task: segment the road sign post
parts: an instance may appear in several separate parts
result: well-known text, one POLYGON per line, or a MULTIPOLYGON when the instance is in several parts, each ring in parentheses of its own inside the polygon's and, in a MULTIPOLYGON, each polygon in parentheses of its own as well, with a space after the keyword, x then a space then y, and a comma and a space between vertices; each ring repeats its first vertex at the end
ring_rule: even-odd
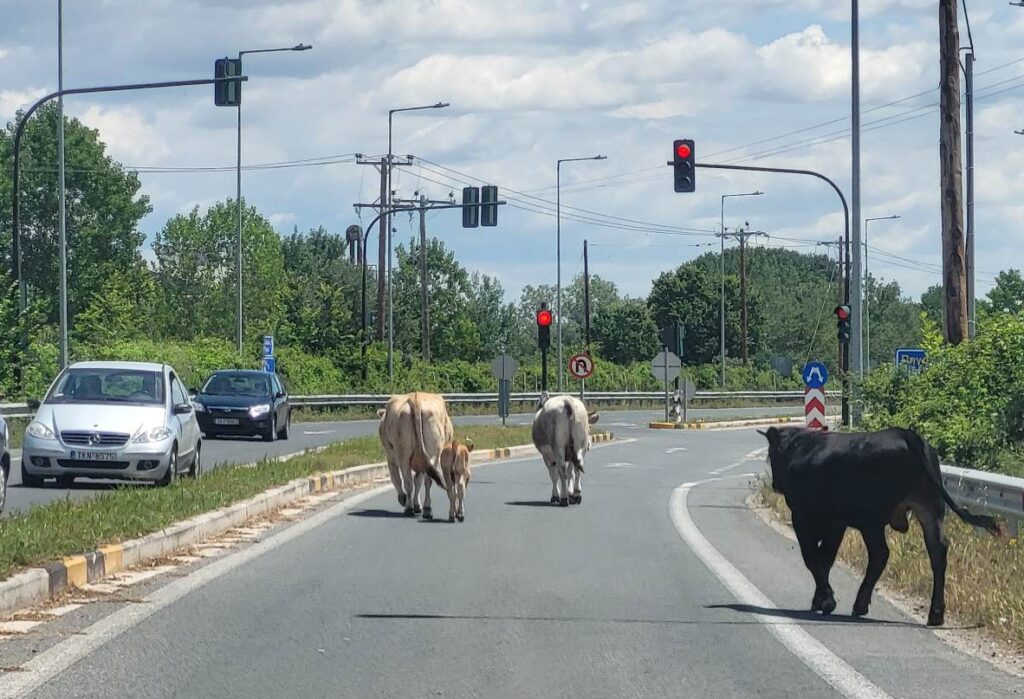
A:
POLYGON ((815 429, 826 429, 825 412, 825 398, 824 387, 828 380, 828 371, 825 365, 819 362, 809 362, 803 367, 802 376, 805 386, 805 423, 808 428, 815 429))
POLYGON ((663 346, 663 351, 654 358, 651 363, 652 375, 657 379, 663 382, 665 398, 665 417, 666 423, 669 419, 670 408, 669 387, 669 382, 680 375, 681 362, 678 356, 668 350, 668 348, 663 346))
POLYGON ((518 364, 516 360, 507 354, 502 354, 492 360, 490 367, 492 375, 499 381, 498 413, 503 422, 503 427, 510 412, 511 379, 518 370, 518 364))

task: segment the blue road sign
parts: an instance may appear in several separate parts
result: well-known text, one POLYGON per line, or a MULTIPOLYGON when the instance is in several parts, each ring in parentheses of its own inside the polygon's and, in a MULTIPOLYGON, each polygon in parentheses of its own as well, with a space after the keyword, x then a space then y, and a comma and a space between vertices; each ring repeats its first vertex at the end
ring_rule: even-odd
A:
POLYGON ((263 357, 270 357, 274 355, 274 337, 270 335, 263 336, 263 357))
POLYGON ((269 373, 276 373, 276 360, 273 356, 268 356, 263 358, 263 371, 269 373))
POLYGON ((895 362, 897 366, 904 366, 912 373, 918 373, 923 369, 926 358, 926 350, 918 348, 900 348, 895 350, 895 362))
POLYGON ((809 362, 804 367, 802 373, 802 377, 805 384, 808 388, 821 388, 826 384, 829 377, 827 368, 822 362, 809 362))

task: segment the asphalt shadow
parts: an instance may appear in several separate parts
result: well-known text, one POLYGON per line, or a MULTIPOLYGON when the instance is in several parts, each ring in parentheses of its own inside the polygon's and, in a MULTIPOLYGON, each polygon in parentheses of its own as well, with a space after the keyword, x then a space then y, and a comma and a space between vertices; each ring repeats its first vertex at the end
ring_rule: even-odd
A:
POLYGON ((547 508, 556 507, 556 505, 547 500, 537 500, 533 501, 508 501, 504 504, 511 506, 536 507, 542 507, 547 508))
POLYGON ((408 517, 401 511, 393 510, 371 509, 363 509, 365 510, 352 511, 348 513, 348 516, 375 518, 386 518, 409 519, 413 519, 413 517, 408 517))
POLYGON ((921 624, 899 621, 874 619, 849 615, 834 614, 826 615, 808 610, 798 610, 774 608, 766 608, 760 606, 736 603, 728 604, 705 605, 705 609, 729 609, 735 611, 777 618, 782 618, 800 621, 823 623, 834 623, 864 625, 921 628, 921 624))

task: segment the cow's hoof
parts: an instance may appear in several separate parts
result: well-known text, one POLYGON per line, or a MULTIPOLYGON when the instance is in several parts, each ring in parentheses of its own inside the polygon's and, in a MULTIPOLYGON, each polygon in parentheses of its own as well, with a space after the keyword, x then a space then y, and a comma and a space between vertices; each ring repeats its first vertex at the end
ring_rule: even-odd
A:
POLYGON ((453 523, 456 521, 454 516, 450 516, 448 521, 450 522, 448 523, 453 523))
POLYGON ((400 506, 405 507, 407 502, 407 496, 403 493, 402 493, 398 495, 398 502, 400 506))
POLYGON ((431 508, 424 508, 422 511, 422 516, 424 520, 432 520, 433 518, 432 512, 431 508))
POLYGON ((867 616, 869 609, 869 605, 865 604, 862 604, 858 602, 854 606, 852 610, 852 615, 856 617, 867 616))
POLYGON ((837 606, 835 599, 832 597, 827 597, 822 600, 819 605, 820 610, 823 615, 829 615, 833 613, 837 606))
POLYGON ((944 612, 930 611, 927 622, 927 626, 942 626, 944 623, 944 612))
POLYGON ((464 522, 465 516, 462 514, 456 515, 457 522, 464 522))
POLYGON ((414 505, 413 508, 413 512, 415 515, 419 515, 423 511, 419 505, 414 505))
POLYGON ((569 500, 570 504, 576 505, 581 504, 582 500, 582 494, 575 494, 570 496, 569 500))
POLYGON ((558 497, 553 495, 550 499, 550 503, 553 504, 558 504, 559 500, 559 498, 558 497))
POLYGON ((569 502, 568 498, 561 498, 559 501, 559 507, 567 507, 569 506, 569 502))
POLYGON ((404 515, 408 517, 414 517, 416 513, 412 507, 406 507, 404 511, 404 515))

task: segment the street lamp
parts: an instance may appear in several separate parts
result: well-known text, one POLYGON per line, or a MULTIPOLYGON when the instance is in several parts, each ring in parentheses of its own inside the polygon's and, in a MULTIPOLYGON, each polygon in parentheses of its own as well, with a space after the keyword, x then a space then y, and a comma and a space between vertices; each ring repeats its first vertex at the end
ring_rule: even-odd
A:
POLYGON ((724 223, 724 208, 726 199, 733 197, 760 196, 764 193, 758 190, 750 193, 727 194, 721 196, 721 215, 720 222, 721 228, 720 232, 721 244, 720 262, 721 276, 720 333, 721 377, 721 385, 724 390, 726 383, 726 359, 725 326, 725 276, 724 253, 725 228, 724 223))
MULTIPOLYGON (((240 355, 243 350, 243 300, 242 215, 241 170, 241 99, 237 106, 237 149, 236 172, 236 202, 237 236, 236 262, 237 274, 237 350, 240 355)), ((292 51, 304 51, 312 49, 312 45, 300 44, 295 46, 278 48, 249 50, 238 51, 238 57, 239 63, 243 55, 250 54, 292 51)))
POLYGON ((556 280, 557 355, 558 377, 558 391, 564 391, 563 351, 561 301, 561 254, 560 231, 560 171, 562 163, 569 162, 600 160, 608 159, 603 154, 589 157, 561 159, 557 160, 556 169, 556 265, 557 269, 556 280))
POLYGON ((868 270, 868 224, 872 221, 891 220, 900 219, 901 215, 893 215, 889 216, 865 218, 864 223, 864 328, 865 339, 862 349, 864 355, 861 360, 861 365, 866 368, 870 369, 870 340, 869 317, 869 294, 870 290, 868 270), (866 358, 867 364, 863 364, 866 358))
POLYGON ((386 229, 386 242, 388 250, 387 271, 388 305, 388 363, 389 385, 393 386, 394 365, 393 361, 394 343, 393 310, 393 290, 392 277, 393 255, 391 233, 391 216, 392 194, 391 177, 393 156, 392 151, 392 129, 393 117, 394 113, 431 109, 441 109, 449 107, 451 103, 440 102, 430 105, 392 109, 388 112, 388 147, 386 181, 386 201, 381 201, 381 210, 386 213, 382 222, 386 229))

